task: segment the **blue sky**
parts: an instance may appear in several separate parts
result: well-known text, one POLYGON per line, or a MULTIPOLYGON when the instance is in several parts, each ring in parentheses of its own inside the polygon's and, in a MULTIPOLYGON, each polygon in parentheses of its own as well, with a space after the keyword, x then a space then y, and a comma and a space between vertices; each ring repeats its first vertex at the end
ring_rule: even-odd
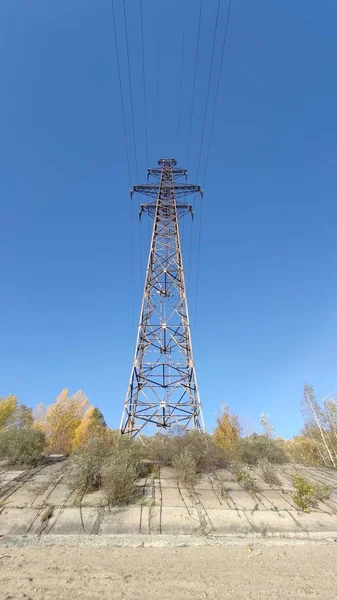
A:
MULTIPOLYGON (((203 206, 197 198, 193 225, 186 219, 182 231, 195 357, 206 425, 212 431, 216 410, 224 402, 241 415, 250 430, 257 429, 260 412, 268 413, 279 435, 290 436, 301 429, 300 400, 305 379, 313 383, 319 397, 336 393, 337 323, 336 189, 337 185, 336 111, 337 87, 335 72, 337 3, 331 0, 318 4, 312 0, 233 0, 213 133, 205 179, 203 206), (200 256, 198 261, 198 230, 201 222, 200 256)), ((0 396, 15 392, 25 404, 51 403, 64 386, 73 392, 80 388, 100 408, 111 426, 118 427, 131 366, 150 229, 146 218, 139 224, 137 197, 131 203, 110 0, 0 0, 1 135, 0 142, 1 195, 0 214, 0 396)), ((132 184, 144 181, 147 166, 156 164, 158 156, 175 156, 182 167, 187 162, 199 1, 188 0, 182 90, 180 94, 184 0, 151 0, 143 0, 148 163, 146 157, 139 0, 126 0, 127 10, 137 161, 134 154, 122 0, 115 1, 132 184)), ((190 182, 195 182, 207 90, 217 0, 204 0, 188 166, 190 182)), ((208 140, 227 4, 222 0, 206 129, 208 140)), ((203 183, 206 153, 203 148, 198 183, 203 183)))

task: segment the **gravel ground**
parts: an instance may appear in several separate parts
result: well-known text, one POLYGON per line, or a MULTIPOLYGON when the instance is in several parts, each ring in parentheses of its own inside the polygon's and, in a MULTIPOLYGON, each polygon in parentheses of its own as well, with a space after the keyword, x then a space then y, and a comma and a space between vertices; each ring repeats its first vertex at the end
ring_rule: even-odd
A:
POLYGON ((248 543, 239 545, 179 547, 133 547, 71 546, 66 544, 50 545, 17 545, 3 544, 0 548, 0 600, 103 600, 168 599, 201 600, 206 598, 248 600, 318 598, 322 600, 335 600, 337 587, 336 552, 336 543, 307 543, 274 544, 248 543))

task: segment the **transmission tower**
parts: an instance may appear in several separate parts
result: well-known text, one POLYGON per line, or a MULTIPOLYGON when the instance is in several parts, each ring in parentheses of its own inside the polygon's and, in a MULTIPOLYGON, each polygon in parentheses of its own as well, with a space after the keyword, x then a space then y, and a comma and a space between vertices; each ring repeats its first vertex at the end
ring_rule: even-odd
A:
POLYGON ((193 216, 192 206, 176 200, 198 191, 202 197, 201 186, 180 182, 181 177, 187 179, 187 169, 177 168, 175 159, 160 159, 156 168, 148 169, 148 183, 134 186, 130 193, 138 192, 155 199, 148 203, 140 205, 140 219, 143 212, 154 219, 136 346, 131 374, 124 405, 120 429, 122 433, 136 436, 148 423, 164 429, 175 425, 184 430, 195 429, 204 431, 204 425, 193 356, 178 220, 189 212, 193 216), (150 176, 155 182, 149 182, 150 176))

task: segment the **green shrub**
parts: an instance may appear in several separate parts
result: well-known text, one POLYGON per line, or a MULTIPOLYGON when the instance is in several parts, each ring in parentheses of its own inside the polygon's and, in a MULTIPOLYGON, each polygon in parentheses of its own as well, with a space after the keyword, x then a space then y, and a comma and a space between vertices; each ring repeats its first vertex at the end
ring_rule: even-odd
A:
POLYGON ((212 471, 218 466, 222 466, 226 464, 226 457, 224 449, 218 446, 213 438, 208 434, 195 431, 188 432, 177 435, 167 434, 158 434, 150 438, 144 439, 144 447, 142 453, 144 457, 154 461, 162 465, 172 466, 176 459, 184 449, 188 449, 193 456, 195 463, 197 473, 206 473, 212 471))
POLYGON ((226 462, 225 455, 225 450, 219 447, 214 440, 209 434, 196 431, 191 431, 184 436, 180 436, 178 440, 183 448, 189 449, 196 463, 196 473, 208 473, 214 470, 218 466, 224 466, 226 462))
POLYGON ((88 438, 81 448, 77 450, 72 454, 71 458, 74 474, 73 482, 74 488, 78 489, 81 494, 99 489, 101 485, 102 472, 102 468, 108 456, 111 451, 111 447, 103 435, 95 435, 88 438))
POLYGON ((320 501, 324 501, 325 499, 329 499, 330 495, 330 490, 328 486, 326 485, 321 486, 318 484, 316 484, 315 486, 314 484, 315 498, 320 501))
POLYGON ((6 460, 9 465, 36 466, 42 457, 45 444, 45 436, 42 432, 32 428, 24 428, 20 429, 10 429, 0 432, 0 457, 6 460))
POLYGON ((172 453, 171 436, 159 433, 155 435, 144 439, 143 438, 144 443, 141 450, 143 458, 146 459, 152 460, 159 464, 167 466, 171 464, 172 457, 171 454, 172 453))
POLYGON ((127 436, 122 436, 117 432, 105 430, 98 435, 91 435, 83 445, 74 452, 71 457, 74 472, 73 485, 82 494, 96 490, 102 487, 106 494, 109 504, 126 504, 132 496, 130 489, 134 490, 134 482, 143 472, 143 466, 140 453, 141 445, 127 436))
POLYGON ((269 462, 267 458, 263 458, 258 461, 258 466, 261 477, 268 483, 277 486, 281 486, 281 482, 278 476, 274 465, 269 462))
POLYGON ((189 487, 193 486, 196 482, 197 466, 196 461, 194 457, 190 448, 184 447, 179 453, 174 456, 172 461, 172 465, 176 471, 178 478, 181 482, 183 484, 189 487))
POLYGON ((112 452, 109 456, 102 469, 102 487, 106 495, 107 499, 109 505, 125 505, 136 501, 136 481, 142 473, 142 467, 141 458, 138 445, 126 438, 120 438, 119 443, 115 445, 112 452))
POLYGON ((292 478, 293 484, 296 491, 292 495, 293 500, 302 511, 306 512, 310 512, 308 509, 316 504, 314 487, 308 480, 303 477, 299 475, 294 475, 292 478))
POLYGON ((245 490, 254 493, 256 493, 260 491, 260 489, 258 485, 256 480, 247 469, 243 468, 239 468, 235 470, 235 474, 237 482, 240 483, 245 490))
POLYGON ((160 468, 159 464, 153 464, 151 467, 151 475, 153 479, 159 479, 160 475, 160 468))
POLYGON ((323 500, 328 498, 330 494, 330 489, 326 486, 320 486, 320 485, 311 483, 309 480, 300 475, 293 475, 292 478, 293 484, 296 491, 291 495, 294 501, 300 509, 304 512, 310 512, 310 508, 316 506, 318 500, 323 500))
POLYGON ((239 452, 243 461, 249 464, 257 464, 260 459, 266 459, 271 463, 284 464, 287 460, 283 447, 278 441, 265 435, 254 434, 249 437, 244 438, 239 441, 239 452))

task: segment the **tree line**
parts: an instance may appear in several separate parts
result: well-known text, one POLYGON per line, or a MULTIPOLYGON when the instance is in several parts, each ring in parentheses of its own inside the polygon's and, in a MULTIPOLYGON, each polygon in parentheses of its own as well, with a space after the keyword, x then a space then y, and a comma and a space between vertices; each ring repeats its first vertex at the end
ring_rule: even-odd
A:
MULTIPOLYGON (((275 430, 268 417, 264 412, 259 418, 263 433, 244 436, 241 418, 224 405, 217 417, 212 437, 215 443, 226 451, 229 457, 253 464, 263 456, 276 463, 287 459, 297 463, 337 468, 337 398, 325 398, 320 402, 316 399, 314 391, 311 385, 305 383, 302 401, 302 413, 305 421, 301 432, 288 440, 275 436, 275 430)), ((15 395, 0 398, 0 453, 5 451, 10 444, 14 444, 18 455, 24 452, 23 442, 37 445, 46 454, 69 454, 85 446, 89 438, 109 431, 101 411, 90 403, 81 389, 71 396, 68 389, 63 389, 54 402, 47 406, 39 404, 34 410, 19 402, 15 395), (15 432, 20 432, 20 436, 15 436, 15 432)))
POLYGON ((320 403, 316 398, 314 390, 310 384, 305 383, 301 405, 301 410, 304 420, 303 427, 300 433, 287 440, 280 437, 275 437, 275 430, 268 417, 264 412, 260 417, 260 422, 263 432, 262 436, 253 432, 252 436, 242 437, 242 427, 240 417, 232 412, 228 406, 224 406, 216 421, 214 436, 218 443, 232 452, 235 457, 243 458, 248 462, 252 462, 258 446, 264 444, 266 448, 277 448, 281 450, 287 459, 295 463, 336 468, 337 464, 337 398, 324 398, 320 403))
POLYGON ((34 409, 29 408, 23 404, 19 403, 15 394, 0 398, 0 436, 6 432, 21 431, 38 431, 44 444, 44 451, 49 454, 67 454, 84 445, 89 436, 99 432, 102 428, 106 428, 104 417, 99 409, 90 404, 82 389, 70 396, 68 389, 63 389, 54 403, 47 406, 40 404, 34 409))

